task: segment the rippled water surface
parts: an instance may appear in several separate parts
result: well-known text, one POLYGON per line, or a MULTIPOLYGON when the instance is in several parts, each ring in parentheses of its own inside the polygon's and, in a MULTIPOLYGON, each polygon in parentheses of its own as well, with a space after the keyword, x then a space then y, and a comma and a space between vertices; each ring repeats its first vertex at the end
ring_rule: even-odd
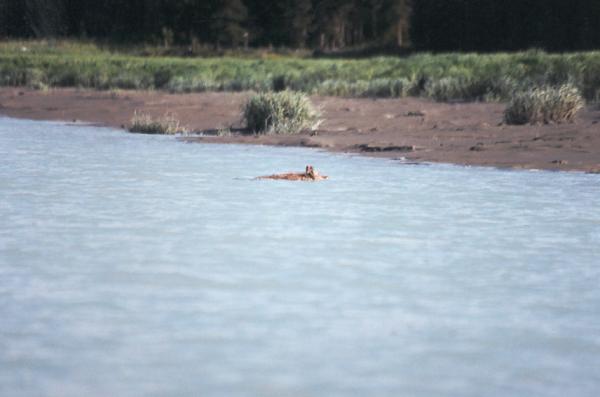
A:
POLYGON ((0 396, 578 396, 597 396, 600 389, 600 176, 573 173, 521 172, 439 165, 403 165, 396 162, 295 149, 188 144, 170 137, 140 136, 102 128, 0 119, 0 396), (299 169, 310 163, 332 178, 320 184, 251 180, 254 176, 299 169))

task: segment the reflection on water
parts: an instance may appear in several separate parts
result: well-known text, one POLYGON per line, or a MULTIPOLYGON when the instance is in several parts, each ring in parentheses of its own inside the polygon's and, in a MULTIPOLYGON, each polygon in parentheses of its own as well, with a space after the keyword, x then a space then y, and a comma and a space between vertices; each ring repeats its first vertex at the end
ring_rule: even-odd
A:
POLYGON ((541 172, 519 172, 437 165, 426 167, 298 149, 187 144, 168 137, 129 135, 119 131, 89 127, 0 119, 0 395, 7 396, 500 396, 595 396, 600 388, 600 176, 541 172), (332 179, 319 184, 251 180, 254 176, 301 169, 312 163, 332 179))

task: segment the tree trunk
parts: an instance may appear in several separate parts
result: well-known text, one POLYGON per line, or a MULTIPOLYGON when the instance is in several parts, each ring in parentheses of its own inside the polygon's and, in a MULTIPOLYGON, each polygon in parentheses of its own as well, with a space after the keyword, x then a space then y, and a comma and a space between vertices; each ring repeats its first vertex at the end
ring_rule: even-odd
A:
POLYGON ((404 29, 404 25, 402 20, 401 18, 398 22, 396 32, 396 42, 398 47, 403 47, 404 43, 404 37, 403 33, 404 29))

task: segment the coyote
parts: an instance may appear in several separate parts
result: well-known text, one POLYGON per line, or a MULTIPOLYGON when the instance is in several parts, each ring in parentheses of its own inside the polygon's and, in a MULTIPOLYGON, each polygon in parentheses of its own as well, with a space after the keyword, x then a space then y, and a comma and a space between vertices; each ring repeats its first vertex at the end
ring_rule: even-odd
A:
POLYGON ((305 181, 312 181, 323 180, 328 178, 328 176, 320 175, 311 165, 307 165, 304 173, 292 173, 278 174, 266 176, 261 176, 255 179, 265 179, 282 180, 305 181))

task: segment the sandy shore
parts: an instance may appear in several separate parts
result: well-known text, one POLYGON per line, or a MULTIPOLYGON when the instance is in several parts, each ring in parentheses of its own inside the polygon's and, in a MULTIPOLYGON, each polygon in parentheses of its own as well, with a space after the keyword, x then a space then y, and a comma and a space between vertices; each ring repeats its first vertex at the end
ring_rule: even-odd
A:
MULTIPOLYGON (((239 143, 315 147, 337 152, 351 152, 390 158, 404 158, 410 161, 425 161, 516 168, 600 172, 600 110, 589 107, 581 112, 576 123, 570 124, 531 126, 508 126, 501 124, 504 105, 480 103, 441 104, 415 98, 397 99, 355 99, 324 97, 312 97, 313 101, 321 108, 324 121, 315 133, 306 133, 290 136, 249 136, 235 133, 224 137, 210 136, 185 138, 186 140, 213 143, 239 143)), ((171 111, 189 130, 212 132, 218 129, 231 127, 235 130, 242 127, 240 109, 248 93, 221 93, 177 94, 132 91, 104 92, 70 89, 59 89, 46 92, 15 88, 0 88, 0 114, 13 117, 40 120, 84 121, 121 128, 127 126, 135 109, 158 116, 171 111)))

